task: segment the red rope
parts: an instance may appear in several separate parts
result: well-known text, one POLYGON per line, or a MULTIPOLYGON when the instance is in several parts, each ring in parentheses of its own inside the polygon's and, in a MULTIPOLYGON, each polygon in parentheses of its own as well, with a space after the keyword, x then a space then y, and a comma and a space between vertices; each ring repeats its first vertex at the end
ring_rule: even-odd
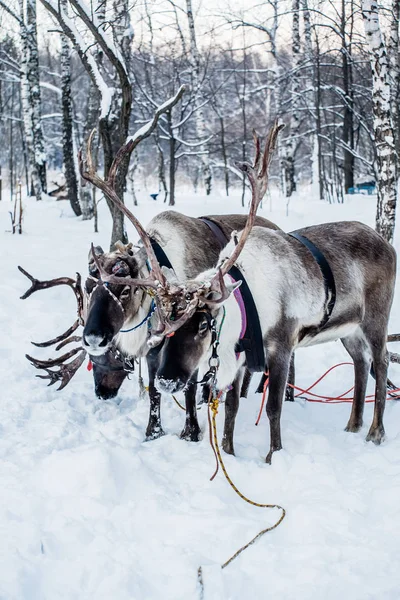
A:
MULTIPOLYGON (((331 367, 311 385, 306 389, 295 386, 288 383, 288 386, 297 391, 295 398, 301 397, 309 402, 328 404, 348 403, 353 401, 353 397, 346 395, 353 391, 354 386, 345 392, 338 396, 325 396, 311 392, 312 389, 319 383, 332 371, 338 367, 346 365, 350 365, 353 366, 353 363, 347 362, 339 363, 331 367)), ((265 373, 266 377, 266 380, 264 384, 261 405, 255 425, 258 425, 261 418, 262 412, 264 407, 269 380, 268 373, 265 373)), ((394 399, 400 399, 400 387, 389 391, 388 393, 387 400, 394 399)), ((375 394, 366 395, 365 401, 368 403, 374 402, 375 394)))

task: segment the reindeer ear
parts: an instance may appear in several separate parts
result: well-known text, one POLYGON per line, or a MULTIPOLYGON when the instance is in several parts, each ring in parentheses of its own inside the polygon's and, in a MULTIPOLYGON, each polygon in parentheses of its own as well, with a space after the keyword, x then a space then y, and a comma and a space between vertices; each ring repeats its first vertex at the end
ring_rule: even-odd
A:
MULTIPOLYGON (((94 249, 96 256, 99 256, 104 254, 104 251, 101 246, 95 246, 94 249)), ((88 259, 89 264, 93 262, 92 250, 89 250, 88 259)))
POLYGON ((163 266, 162 267, 162 271, 168 283, 177 284, 178 284, 178 280, 175 273, 173 269, 163 266))
POLYGON ((213 306, 218 305, 222 305, 231 294, 242 284, 242 280, 231 282, 225 284, 226 291, 224 295, 227 296, 223 299, 221 299, 222 295, 221 291, 216 289, 212 289, 208 291, 203 300, 205 304, 208 304, 213 306))

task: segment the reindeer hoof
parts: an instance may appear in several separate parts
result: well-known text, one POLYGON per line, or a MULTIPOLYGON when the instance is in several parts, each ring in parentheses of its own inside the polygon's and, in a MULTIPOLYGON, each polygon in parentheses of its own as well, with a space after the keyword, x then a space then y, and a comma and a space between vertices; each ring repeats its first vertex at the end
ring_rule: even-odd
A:
POLYGON ((233 443, 232 441, 227 439, 228 438, 223 438, 222 443, 222 447, 224 451, 226 454, 235 455, 233 443))
POLYGON ((146 430, 146 434, 145 441, 149 441, 157 439, 161 437, 165 434, 161 426, 152 429, 148 429, 146 430))
POLYGON ((295 402, 294 401, 294 389, 288 386, 286 387, 285 396, 285 401, 295 402))
POLYGON ((271 448, 267 456, 265 461, 267 464, 271 464, 272 458, 273 453, 282 449, 282 446, 274 448, 271 448))
POLYGON ((371 441, 376 445, 380 445, 382 441, 384 441, 385 437, 385 433, 383 425, 382 426, 371 428, 366 438, 366 441, 371 441))
POLYGON ((180 435, 180 439, 192 442, 199 442, 201 439, 201 431, 198 425, 194 426, 185 426, 180 435))
POLYGON ((346 427, 345 426, 345 431, 348 432, 355 433, 359 432, 362 427, 363 423, 362 420, 358 422, 354 422, 354 424, 350 419, 349 421, 346 427))

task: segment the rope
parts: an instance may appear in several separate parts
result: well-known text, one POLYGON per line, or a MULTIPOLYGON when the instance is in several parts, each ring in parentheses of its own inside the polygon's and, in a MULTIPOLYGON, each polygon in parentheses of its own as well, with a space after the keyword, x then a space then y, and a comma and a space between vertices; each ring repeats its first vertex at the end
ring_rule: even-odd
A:
MULTIPOLYGON (((327 376, 330 372, 339 367, 348 365, 351 366, 355 366, 350 362, 337 363, 331 367, 311 385, 306 389, 287 383, 288 386, 297 391, 295 398, 300 398, 309 402, 327 404, 352 403, 354 399, 352 396, 346 396, 354 390, 354 386, 337 396, 325 396, 311 392, 311 390, 327 376)), ((258 425, 261 418, 265 402, 266 394, 269 382, 268 373, 265 373, 267 378, 263 387, 263 393, 259 411, 255 425, 258 425)), ((387 400, 396 400, 400 399, 400 388, 395 388, 387 393, 387 400)), ((365 403, 371 403, 375 401, 375 394, 370 394, 365 397, 365 403)))
POLYGON ((186 411, 186 409, 177 399, 172 393, 171 395, 172 397, 175 402, 180 409, 186 411))
MULTIPOLYGON (((209 408, 211 409, 212 417, 211 415, 212 437, 210 432, 210 439, 213 450, 218 459, 218 463, 221 467, 226 479, 236 494, 246 502, 254 506, 262 508, 279 508, 282 512, 281 516, 275 524, 261 531, 247 543, 239 549, 225 562, 221 566, 222 570, 225 568, 234 560, 246 549, 253 544, 266 533, 278 527, 285 517, 286 513, 285 509, 279 505, 271 504, 263 504, 252 501, 239 491, 239 490, 232 481, 228 474, 220 452, 218 441, 216 425, 216 415, 218 414, 219 398, 222 392, 220 392, 217 397, 211 400, 212 395, 210 394, 209 408)), ((215 477, 217 470, 211 478, 211 480, 215 477)))

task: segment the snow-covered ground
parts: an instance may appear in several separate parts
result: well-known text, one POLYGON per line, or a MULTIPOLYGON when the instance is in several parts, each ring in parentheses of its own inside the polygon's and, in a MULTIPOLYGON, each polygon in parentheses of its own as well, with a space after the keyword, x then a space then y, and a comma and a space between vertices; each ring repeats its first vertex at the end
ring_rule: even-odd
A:
MULTIPOLYGON (((213 482, 208 481, 215 467, 207 435, 197 445, 179 439, 185 416, 167 396, 163 403, 163 422, 167 435, 155 441, 143 442, 148 410, 147 401, 138 399, 136 380, 127 381, 116 401, 101 401, 95 397, 90 373, 83 367, 64 392, 46 386, 24 357, 25 352, 48 359, 52 352, 31 347, 30 340, 41 341, 64 331, 75 319, 75 299, 67 288, 37 293, 23 303, 19 298, 29 284, 15 267, 20 264, 39 279, 85 272, 90 241, 108 246, 110 224, 105 206, 101 207, 99 235, 92 234, 93 223, 74 219, 66 202, 26 200, 23 236, 9 234, 8 201, 0 204, 1 283, 0 330, 1 389, 0 424, 0 599, 10 600, 193 600, 201 595, 196 573, 199 565, 220 565, 261 529, 274 522, 279 513, 246 505, 229 487, 221 472, 213 482)), ((364 441, 372 416, 372 404, 366 405, 364 429, 356 435, 343 432, 351 408, 347 403, 329 406, 298 401, 284 404, 282 427, 284 449, 274 455, 272 467, 263 463, 270 443, 265 413, 258 428, 254 426, 261 397, 252 393, 240 406, 235 439, 236 457, 225 457, 227 469, 237 486, 254 501, 282 504, 288 515, 281 525, 247 550, 217 577, 205 577, 205 599, 234 600, 275 598, 281 600, 398 600, 400 596, 399 542, 400 532, 400 404, 389 401, 385 414, 386 440, 379 448, 364 441)), ((349 197, 344 205, 329 205, 312 200, 306 193, 292 201, 286 218, 284 202, 275 197, 259 211, 286 230, 329 220, 357 219, 373 225, 376 199, 368 196, 349 197)), ((298 351, 296 359, 297 383, 306 387, 331 365, 348 358, 340 342, 298 351)), ((241 211, 239 197, 227 198, 217 195, 212 199, 189 194, 178 196, 176 208, 193 215, 241 211)), ((336 371, 318 388, 322 393, 341 394, 353 384, 351 366, 336 371)), ((142 196, 136 213, 145 223, 164 206, 142 196)), ((399 285, 392 313, 390 332, 400 332, 399 285)), ((400 366, 392 366, 391 378, 400 382, 400 366)), ((206 411, 200 410, 201 427, 206 431, 206 411)), ((221 434, 224 411, 222 407, 217 421, 221 434)))

